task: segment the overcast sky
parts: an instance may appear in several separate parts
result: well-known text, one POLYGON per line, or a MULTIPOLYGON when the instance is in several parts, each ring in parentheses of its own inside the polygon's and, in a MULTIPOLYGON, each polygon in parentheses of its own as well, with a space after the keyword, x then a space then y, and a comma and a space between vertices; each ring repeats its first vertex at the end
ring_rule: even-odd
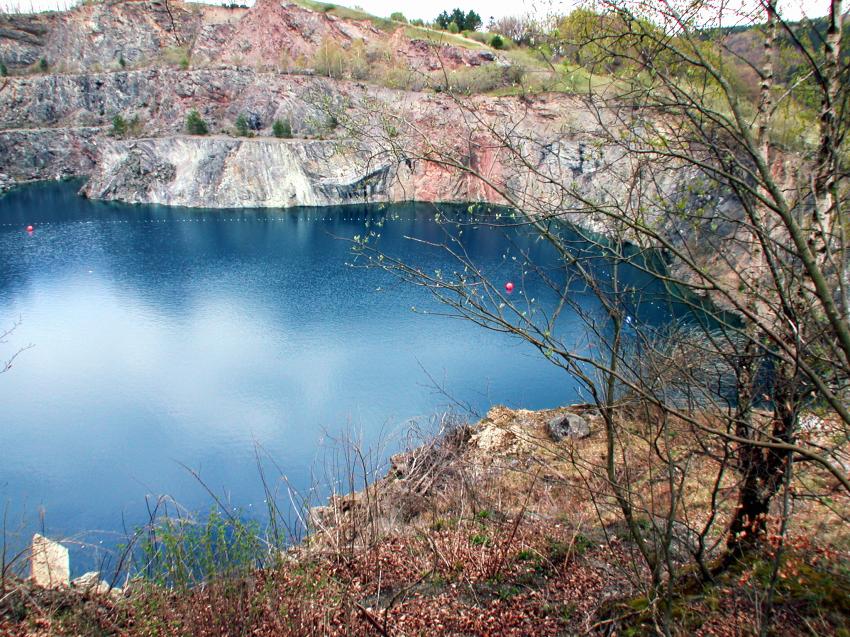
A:
MULTIPOLYGON (((520 15, 528 13, 548 13, 565 14, 578 5, 588 3, 580 0, 538 0, 534 1, 514 0, 473 0, 469 1, 455 0, 420 0, 414 3, 395 0, 354 0, 349 6, 359 5, 368 12, 381 16, 387 16, 394 11, 401 11, 409 18, 420 18, 431 21, 443 10, 457 6, 466 10, 473 9, 480 14, 486 23, 490 16, 501 17, 508 15, 520 15)), ((797 19, 802 16, 803 10, 808 17, 825 16, 829 6, 829 0, 780 0, 790 19, 797 19)))
MULTIPOLYGON (((431 21, 443 10, 450 10, 456 6, 467 10, 472 9, 481 15, 486 25, 490 15, 497 18, 509 15, 567 13, 578 4, 583 4, 582 0, 419 0, 415 2, 400 0, 337 0, 338 4, 360 7, 372 14, 385 17, 395 11, 402 11, 409 19, 418 18, 431 21)), ((787 18, 795 20, 802 16, 815 17, 827 14, 829 0, 779 0, 787 18)), ((37 10, 64 9, 77 3, 73 0, 0 0, 0 6, 8 10, 15 7, 23 11, 37 10)), ((744 2, 750 4, 759 0, 714 0, 731 4, 744 2)), ((253 0, 235 0, 240 3, 253 4, 253 0)), ((212 4, 221 4, 222 0, 206 0, 212 4)))

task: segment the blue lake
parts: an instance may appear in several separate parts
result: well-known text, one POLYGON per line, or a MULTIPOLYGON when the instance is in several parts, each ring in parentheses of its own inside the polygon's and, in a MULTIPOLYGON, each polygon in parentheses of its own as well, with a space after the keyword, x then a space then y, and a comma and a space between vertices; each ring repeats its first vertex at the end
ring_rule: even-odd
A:
MULTIPOLYGON (((363 233, 365 220, 382 220, 380 247, 427 271, 457 268, 445 251, 428 249, 404 237, 438 239, 443 235, 432 205, 361 206, 286 210, 198 210, 92 202, 76 196, 79 183, 52 183, 21 188, 0 198, 0 328, 21 322, 0 348, 2 361, 30 343, 0 380, 1 425, 0 492, 10 526, 21 539, 40 526, 51 536, 104 537, 147 520, 144 496, 168 494, 190 510, 207 508, 211 498, 183 465, 196 469, 209 487, 246 511, 261 509, 263 494, 255 466, 257 444, 271 456, 296 488, 306 488, 326 434, 359 431, 367 447, 385 432, 402 429, 412 419, 424 420, 447 407, 447 398, 433 389, 430 374, 454 397, 483 413, 493 404, 536 409, 582 401, 577 385, 532 348, 506 335, 482 329, 465 321, 421 313, 440 308, 425 289, 400 282, 383 270, 352 267, 350 236, 363 233)), ((521 281, 519 250, 538 249, 523 237, 482 225, 465 230, 464 247, 497 280, 521 281)), ((544 283, 528 278, 514 293, 548 299, 544 283)), ((565 313, 559 329, 582 334, 579 318, 565 313)), ((588 295, 585 308, 592 312, 594 301, 588 295)))

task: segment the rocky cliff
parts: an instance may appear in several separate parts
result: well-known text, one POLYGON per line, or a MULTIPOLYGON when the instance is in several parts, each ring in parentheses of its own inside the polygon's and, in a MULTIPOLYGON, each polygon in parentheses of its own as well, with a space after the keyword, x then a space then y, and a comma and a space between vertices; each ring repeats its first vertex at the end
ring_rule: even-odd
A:
POLYGON ((358 45, 375 53, 395 57, 394 62, 418 70, 432 70, 484 64, 497 59, 493 52, 478 42, 409 26, 346 9, 342 18, 332 11, 333 5, 302 5, 284 0, 258 0, 251 9, 184 3, 179 0, 111 0, 107 2, 85 3, 68 11, 25 15, 0 15, 0 58, 11 72, 44 71, 40 67, 42 59, 51 73, 74 73, 167 66, 215 68, 225 65, 282 70, 292 66, 306 71, 315 64, 317 52, 324 46, 344 51, 358 45))
MULTIPOLYGON (((405 140, 416 146, 423 137, 446 145, 442 151, 461 154, 518 193, 527 188, 527 172, 508 165, 481 136, 487 130, 470 128, 463 111, 450 96, 427 92, 396 90, 356 82, 243 68, 224 67, 215 69, 187 70, 164 68, 112 72, 13 76, 0 80, 0 149, 0 171, 10 182, 73 176, 92 176, 84 192, 91 197, 203 207, 312 205, 377 200, 503 201, 497 192, 447 166, 406 156, 397 147, 405 140), (213 137, 191 137, 183 134, 186 113, 196 109, 208 123, 213 137), (115 115, 139 121, 138 139, 114 139, 110 133, 115 115), (253 124, 252 138, 233 138, 233 123, 243 113, 253 124), (274 120, 285 119, 291 123, 293 139, 279 140, 270 136, 274 120)), ((589 147, 596 123, 579 100, 561 94, 531 99, 474 97, 470 102, 489 125, 517 121, 516 129, 539 140, 540 152, 534 161, 573 178, 590 175, 601 166, 589 147)))
MULTIPOLYGON (((328 117, 329 109, 374 98, 388 104, 400 102, 433 114, 432 95, 340 80, 333 60, 357 60, 360 66, 345 69, 346 77, 355 77, 371 64, 425 77, 431 71, 496 64, 496 55, 479 43, 448 35, 452 42, 440 42, 437 34, 348 10, 340 17, 333 7, 262 0, 250 9, 190 5, 170 0, 144 2, 131 0, 84 4, 64 13, 0 16, 0 61, 7 76, 0 78, 0 189, 22 181, 92 175, 86 195, 132 201, 160 201, 193 206, 280 206, 357 201, 376 196, 410 198, 410 182, 406 193, 389 188, 388 161, 375 164, 369 147, 339 152, 345 136, 328 117), (197 109, 217 138, 205 139, 182 136, 186 115, 197 109), (135 123, 128 141, 111 138, 112 122, 116 116, 135 123), (233 139, 233 124, 240 115, 248 117, 256 139, 233 139), (291 123, 293 141, 273 140, 271 126, 277 118, 291 123), (335 77, 316 77, 315 64, 325 64, 324 72, 335 77)), ((457 190, 456 186, 439 186, 439 192, 457 190)))
MULTIPOLYGON (((433 69, 489 67, 499 74, 505 63, 479 44, 460 40, 433 44, 417 31, 386 20, 347 18, 279 0, 260 0, 251 10, 130 0, 81 6, 64 14, 0 17, 0 52, 12 74, 0 81, 0 188, 16 182, 74 176, 90 177, 83 194, 95 198, 201 207, 278 207, 397 200, 518 202, 535 206, 558 203, 560 183, 578 184, 598 198, 620 198, 629 184, 617 184, 619 152, 598 144, 594 136, 602 124, 583 100, 564 94, 512 97, 472 96, 461 104, 445 93, 398 89, 352 80, 358 69, 348 69, 347 78, 319 77, 306 65, 333 49, 353 59, 362 54, 377 65, 390 61, 424 77, 433 69), (184 130, 187 113, 196 109, 211 128, 209 137, 186 136, 184 130), (275 119, 291 123, 292 139, 275 139, 271 134, 275 119), (241 114, 250 122, 250 137, 235 137, 234 124, 241 114), (113 131, 116 116, 135 123, 129 131, 113 131), (508 153, 499 142, 507 134, 521 146, 508 153), (478 179, 457 168, 460 163, 475 170, 478 179)), ((659 182, 661 190, 674 191, 684 176, 672 174, 659 182)))
POLYGON ((137 203, 145 202, 210 208, 310 206, 362 202, 386 198, 389 191, 387 182, 390 174, 387 165, 371 166, 357 152, 331 141, 284 141, 272 139, 243 140, 220 137, 210 138, 170 137, 122 142, 107 142, 100 150, 100 159, 83 192, 88 196, 100 199, 116 199, 137 203))

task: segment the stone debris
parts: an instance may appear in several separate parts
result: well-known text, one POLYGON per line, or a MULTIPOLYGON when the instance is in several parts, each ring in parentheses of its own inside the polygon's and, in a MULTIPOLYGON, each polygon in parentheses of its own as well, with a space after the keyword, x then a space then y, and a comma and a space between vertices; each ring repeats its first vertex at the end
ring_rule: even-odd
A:
POLYGON ((32 539, 30 563, 31 569, 31 579, 37 585, 47 588, 57 588, 68 587, 70 583, 70 562, 68 549, 57 542, 51 540, 39 534, 35 534, 32 539))
POLYGON ((120 595, 120 589, 113 589, 108 582, 100 579, 100 572, 96 571, 90 571, 79 577, 74 579, 71 583, 73 587, 82 591, 98 594, 105 594, 117 591, 120 595))
POLYGON ((589 424, 586 419, 574 413, 565 413, 549 420, 547 423, 547 430, 552 439, 556 442, 559 442, 565 438, 582 439, 590 436, 591 432, 589 424))

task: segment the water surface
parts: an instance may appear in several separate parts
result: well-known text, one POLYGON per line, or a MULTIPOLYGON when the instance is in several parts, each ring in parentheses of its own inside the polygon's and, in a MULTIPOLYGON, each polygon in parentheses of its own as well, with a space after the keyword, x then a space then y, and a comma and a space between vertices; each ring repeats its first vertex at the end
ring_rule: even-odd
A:
MULTIPOLYGON (((183 466, 198 470, 208 486, 248 511, 262 506, 262 494, 254 465, 257 444, 270 454, 297 488, 307 487, 324 436, 357 429, 368 446, 383 433, 446 408, 448 400, 431 385, 430 374, 455 398, 482 412, 495 403, 537 410, 579 400, 577 386, 538 353, 511 338, 461 321, 420 313, 438 307, 423 289, 401 283, 384 271, 351 267, 350 237, 363 233, 365 220, 383 220, 381 247, 430 271, 455 267, 446 253, 424 249, 403 237, 435 238, 442 236, 433 205, 365 206, 267 211, 203 210, 109 204, 76 197, 77 183, 54 183, 21 188, 0 199, 0 323, 5 327, 21 322, 0 350, 3 360, 30 343, 0 380, 0 403, 3 407, 0 493, 13 526, 23 520, 23 536, 38 525, 57 537, 89 530, 116 532, 146 520, 145 495, 169 494, 191 510, 208 506, 210 497, 183 466)), ((490 227, 467 230, 464 245, 498 279, 517 280, 519 265, 505 255, 516 254, 518 240, 490 227)), ((562 324, 567 331, 576 317, 566 316, 562 324)), ((521 292, 535 295, 532 281, 521 292)))

